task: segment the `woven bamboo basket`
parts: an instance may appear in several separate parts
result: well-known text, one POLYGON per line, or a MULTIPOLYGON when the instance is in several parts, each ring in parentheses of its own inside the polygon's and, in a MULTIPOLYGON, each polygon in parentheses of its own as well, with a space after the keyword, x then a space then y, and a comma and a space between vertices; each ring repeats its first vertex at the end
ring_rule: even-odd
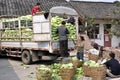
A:
POLYGON ((107 70, 105 66, 101 65, 103 66, 97 67, 91 67, 91 74, 92 80, 104 80, 106 76, 106 70, 107 70))
POLYGON ((92 80, 104 80, 106 76, 106 70, 107 70, 105 66, 101 65, 103 66, 97 67, 93 67, 87 66, 83 66, 84 72, 84 76, 92 77, 92 80))
POLYGON ((106 76, 92 76, 92 80, 105 80, 106 76))
POLYGON ((92 60, 96 62, 98 61, 99 57, 98 55, 92 54, 91 53, 89 54, 88 55, 89 60, 92 60))
POLYGON ((51 78, 52 72, 50 73, 42 73, 38 71, 36 73, 37 80, 50 80, 51 78))
POLYGON ((58 71, 60 71, 60 73, 62 80, 73 80, 74 78, 75 72, 75 68, 71 69, 64 69, 62 68, 58 71))
POLYGON ((107 70, 105 66, 101 65, 100 67, 91 67, 91 75, 95 76, 104 75, 106 74, 106 70, 107 70))
POLYGON ((90 77, 91 75, 91 67, 83 65, 84 75, 85 76, 90 77))
POLYGON ((72 59, 72 62, 75 68, 78 68, 82 66, 83 62, 79 60, 75 60, 73 61, 72 59))

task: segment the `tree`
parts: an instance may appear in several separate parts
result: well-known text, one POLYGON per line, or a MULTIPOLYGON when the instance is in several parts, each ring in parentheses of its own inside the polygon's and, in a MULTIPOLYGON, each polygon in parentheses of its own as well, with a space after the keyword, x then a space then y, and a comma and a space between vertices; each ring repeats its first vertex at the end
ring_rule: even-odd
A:
MULTIPOLYGON (((120 18, 116 18, 118 19, 113 19, 109 22, 113 25, 114 25, 111 30, 108 30, 109 34, 111 37, 114 36, 120 37, 120 18)), ((117 9, 114 10, 111 14, 107 15, 108 17, 111 16, 115 17, 120 16, 119 13, 120 15, 120 2, 118 1, 114 1, 114 3, 117 9)))

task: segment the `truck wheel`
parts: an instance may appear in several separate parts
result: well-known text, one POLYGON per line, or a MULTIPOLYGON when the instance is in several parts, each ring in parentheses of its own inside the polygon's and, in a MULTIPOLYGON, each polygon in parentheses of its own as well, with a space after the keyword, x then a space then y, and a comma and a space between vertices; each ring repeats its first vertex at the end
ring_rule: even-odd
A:
POLYGON ((32 63, 32 59, 31 55, 29 51, 23 51, 22 54, 22 62, 25 64, 31 64, 32 63))
POLYGON ((8 55, 7 54, 5 50, 4 51, 0 51, 0 57, 4 57, 8 55))

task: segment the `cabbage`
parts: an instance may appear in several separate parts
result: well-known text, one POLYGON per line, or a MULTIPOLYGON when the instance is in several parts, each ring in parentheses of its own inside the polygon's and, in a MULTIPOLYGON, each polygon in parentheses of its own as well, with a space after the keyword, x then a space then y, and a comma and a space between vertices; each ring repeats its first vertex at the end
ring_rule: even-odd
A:
POLYGON ((78 60, 77 57, 72 57, 73 62, 74 60, 78 60))
MULTIPOLYGON (((13 30, 9 29, 11 28, 6 28, 4 32, 2 34, 2 38, 5 38, 1 40, 3 40, 10 41, 8 40, 13 41, 18 41, 19 39, 19 35, 20 37, 19 33, 19 29, 17 28, 13 30)), ((25 41, 30 41, 32 39, 33 31, 33 30, 29 28, 25 28, 24 26, 21 26, 21 32, 22 40, 25 41)))
POLYGON ((90 60, 85 62, 84 63, 85 66, 95 67, 99 67, 100 65, 100 64, 95 62, 95 61, 90 60))
POLYGON ((62 64, 60 68, 68 69, 72 69, 73 68, 73 64, 71 63, 67 63, 69 64, 62 64))
POLYGON ((83 75, 83 67, 79 67, 81 68, 77 68, 76 71, 75 76, 75 80, 80 80, 80 79, 83 75))
MULTIPOLYGON (((61 24, 61 23, 64 19, 57 16, 51 18, 52 32, 52 39, 54 40, 58 40, 59 36, 58 38, 58 34, 56 34, 56 32, 58 28, 61 24)), ((73 24, 67 23, 66 22, 66 26, 70 33, 68 36, 69 39, 77 39, 76 34, 76 30, 75 26, 71 25, 73 24)))

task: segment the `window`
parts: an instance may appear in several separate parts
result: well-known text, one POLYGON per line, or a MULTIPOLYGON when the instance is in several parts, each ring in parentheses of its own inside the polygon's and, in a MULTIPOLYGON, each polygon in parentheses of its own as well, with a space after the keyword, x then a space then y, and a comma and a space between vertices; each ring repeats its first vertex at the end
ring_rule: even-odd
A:
POLYGON ((90 39, 98 39, 99 37, 99 24, 94 24, 94 26, 89 28, 87 31, 87 35, 88 35, 90 39))
POLYGON ((111 31, 111 24, 104 24, 104 33, 106 34, 110 33, 108 32, 111 31))

